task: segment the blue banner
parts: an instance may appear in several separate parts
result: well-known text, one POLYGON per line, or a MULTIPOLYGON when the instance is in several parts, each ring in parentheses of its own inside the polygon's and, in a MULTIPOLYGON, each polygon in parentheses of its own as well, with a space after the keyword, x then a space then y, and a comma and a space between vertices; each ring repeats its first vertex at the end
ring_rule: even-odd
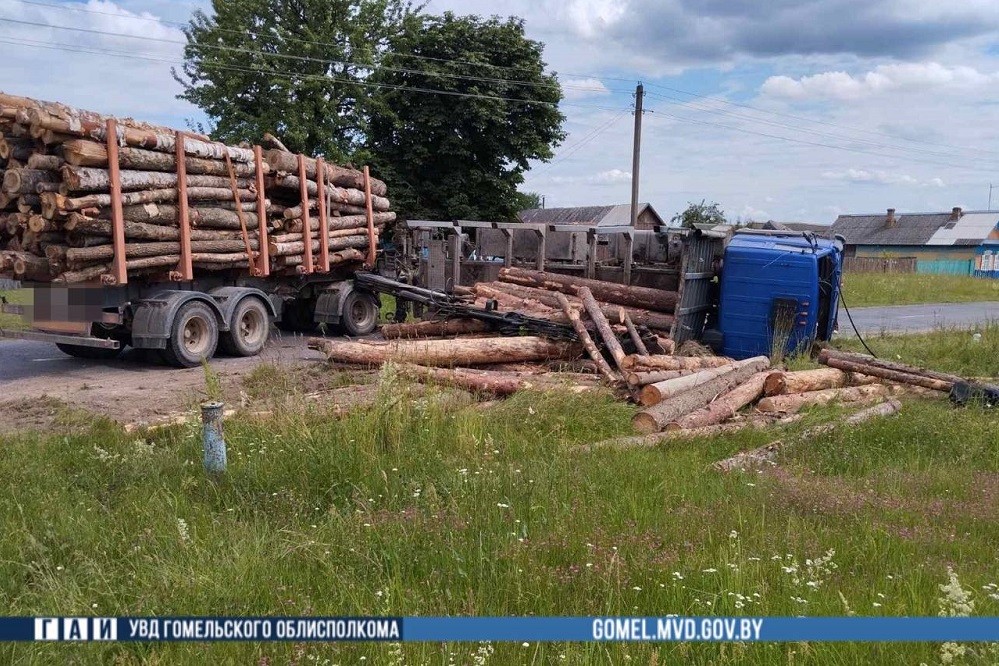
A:
POLYGON ((607 617, 264 617, 156 617, 134 618, 96 617, 0 617, 0 641, 347 641, 418 642, 473 641, 586 642, 615 641, 684 642, 782 642, 817 641, 902 642, 999 642, 999 617, 936 618, 932 617, 607 617))

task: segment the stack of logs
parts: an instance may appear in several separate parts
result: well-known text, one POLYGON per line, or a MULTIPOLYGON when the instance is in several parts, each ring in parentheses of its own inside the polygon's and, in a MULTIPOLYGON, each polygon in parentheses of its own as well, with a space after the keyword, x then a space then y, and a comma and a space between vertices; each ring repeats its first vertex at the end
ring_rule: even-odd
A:
POLYGON ((372 367, 391 361, 403 364, 404 372, 417 380, 449 384, 495 396, 549 384, 593 385, 597 378, 621 395, 641 405, 631 423, 642 436, 624 439, 628 445, 652 445, 670 437, 703 435, 796 420, 803 407, 833 403, 851 406, 880 405, 862 414, 865 418, 896 412, 898 395, 945 397, 958 377, 825 349, 818 360, 829 367, 794 372, 773 368, 765 355, 740 361, 712 355, 678 355, 666 333, 678 298, 671 292, 514 268, 501 270, 498 282, 478 284, 466 290, 466 297, 482 307, 492 299, 500 312, 508 310, 573 326, 579 343, 558 342, 535 336, 511 337, 494 334, 488 322, 471 318, 385 325, 382 342, 314 340, 311 347, 322 350, 331 361, 372 367))
MULTIPOLYGON (((371 261, 379 230, 395 218, 385 194, 385 184, 360 172, 291 153, 271 137, 268 150, 217 143, 207 137, 125 119, 116 120, 120 199, 124 231, 125 267, 129 275, 167 274, 180 265, 182 232, 179 221, 185 207, 190 226, 190 257, 194 271, 250 270, 257 274, 303 272, 311 248, 316 271, 320 264, 319 220, 325 218, 328 234, 328 260, 330 265, 371 261), (262 248, 261 226, 268 237, 262 248)), ((108 116, 0 93, 0 276, 28 281, 70 283, 107 278, 113 267, 113 165, 109 165, 108 116)))

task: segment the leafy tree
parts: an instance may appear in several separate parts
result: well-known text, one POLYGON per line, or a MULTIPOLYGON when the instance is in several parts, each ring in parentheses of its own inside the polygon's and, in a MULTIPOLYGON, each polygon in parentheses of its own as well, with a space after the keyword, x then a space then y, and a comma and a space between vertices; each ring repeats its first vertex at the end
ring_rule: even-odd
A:
POLYGON ((715 202, 707 205, 703 199, 699 204, 688 202, 688 207, 682 212, 674 216, 671 220, 672 223, 683 228, 692 228, 696 225, 719 225, 728 224, 724 213, 721 209, 719 204, 715 202))
POLYGON ((514 194, 514 206, 516 211, 534 209, 542 208, 542 196, 536 192, 526 192, 516 191, 514 194))
POLYGON ((563 95, 555 75, 545 72, 541 43, 526 38, 521 19, 480 18, 475 16, 457 16, 449 12, 441 16, 422 16, 406 23, 406 29, 391 39, 385 67, 374 73, 370 81, 382 86, 370 120, 368 148, 380 176, 388 182, 394 203, 404 218, 509 220, 522 203, 517 191, 531 160, 548 160, 565 135, 561 128, 564 118, 557 106, 563 95), (452 94, 430 93, 426 90, 441 90, 452 94))
POLYGON ((290 150, 322 155, 342 163, 354 157, 365 136, 370 88, 361 84, 380 60, 386 45, 415 15, 408 0, 212 0, 212 15, 196 10, 186 30, 187 40, 183 70, 173 75, 185 88, 180 97, 200 107, 211 120, 211 135, 226 142, 259 141, 265 132, 275 132, 290 150))

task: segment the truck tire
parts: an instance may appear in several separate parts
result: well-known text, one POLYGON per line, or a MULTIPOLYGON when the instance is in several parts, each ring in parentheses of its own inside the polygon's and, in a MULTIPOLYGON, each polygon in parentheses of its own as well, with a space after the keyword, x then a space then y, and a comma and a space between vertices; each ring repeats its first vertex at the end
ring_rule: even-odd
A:
POLYGON ((341 324, 345 333, 351 336, 360 336, 367 335, 373 332, 377 325, 380 307, 378 300, 373 295, 357 291, 352 291, 347 295, 342 309, 341 324))
POLYGON ((265 346, 269 336, 270 328, 269 313, 264 303, 259 298, 247 297, 240 301, 233 312, 229 326, 230 330, 221 334, 219 345, 226 354, 235 356, 248 357, 257 355, 265 346))
POLYGON ((214 355, 218 344, 219 330, 216 315, 208 305, 200 301, 190 301, 179 309, 171 325, 171 334, 166 347, 161 354, 167 363, 176 367, 187 368, 196 366, 214 355))
POLYGON ((60 343, 55 343, 58 349, 68 355, 77 358, 91 360, 111 360, 117 358, 122 351, 122 347, 115 349, 92 347, 60 343))

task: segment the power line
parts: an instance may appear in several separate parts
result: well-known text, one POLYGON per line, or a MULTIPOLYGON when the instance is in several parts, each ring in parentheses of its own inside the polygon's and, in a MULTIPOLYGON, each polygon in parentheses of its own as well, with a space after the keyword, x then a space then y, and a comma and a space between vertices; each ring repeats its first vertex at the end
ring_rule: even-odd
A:
MULTIPOLYGON (((659 115, 679 121, 721 128, 744 133, 801 144, 871 155, 899 160, 899 156, 889 155, 861 149, 810 141, 796 138, 766 133, 714 122, 699 120, 665 113, 659 115)), ((917 158, 906 158, 912 161, 921 162, 928 164, 972 171, 979 171, 992 173, 994 169, 977 169, 972 166, 930 161, 917 158)))
MULTIPOLYGON (((512 102, 534 105, 555 106, 562 105, 616 111, 617 108, 567 102, 552 102, 446 90, 348 79, 342 79, 327 75, 305 74, 273 69, 264 70, 259 68, 230 65, 211 64, 212 68, 228 71, 273 75, 287 79, 316 80, 328 81, 367 87, 460 97, 512 102)), ((0 43, 50 49, 60 51, 85 53, 130 59, 137 59, 176 65, 184 61, 92 47, 79 47, 32 40, 17 40, 6 38, 0 38, 0 43)))
POLYGON ((546 170, 557 164, 565 161, 580 150, 583 146, 587 144, 610 129, 618 120, 631 111, 631 107, 625 107, 624 109, 604 123, 602 123, 575 142, 571 144, 562 151, 557 158, 546 164, 534 170, 534 173, 546 170))
MULTIPOLYGON (((952 157, 954 153, 942 153, 938 151, 880 143, 839 134, 834 134, 787 124, 779 121, 774 121, 741 114, 714 107, 699 105, 699 103, 657 93, 646 93, 650 96, 667 101, 672 101, 691 109, 710 113, 721 114, 735 118, 817 136, 840 141, 846 141, 871 147, 906 153, 926 154, 932 157, 940 157, 947 158, 952 157)), ((983 158, 995 162, 999 162, 998 158, 983 158)))
MULTIPOLYGON (((270 53, 256 49, 210 44, 198 44, 199 48, 285 59, 301 62, 316 63, 327 65, 337 64, 366 69, 378 69, 400 73, 434 77, 441 77, 467 81, 518 85, 559 90, 565 89, 586 91, 591 89, 583 86, 564 85, 559 83, 549 83, 464 75, 442 72, 410 69, 381 65, 377 66, 363 63, 282 53, 270 53)), ((58 25, 0 16, 0 21, 21 25, 76 32, 117 38, 132 39, 184 46, 188 45, 186 41, 78 27, 58 25)))

